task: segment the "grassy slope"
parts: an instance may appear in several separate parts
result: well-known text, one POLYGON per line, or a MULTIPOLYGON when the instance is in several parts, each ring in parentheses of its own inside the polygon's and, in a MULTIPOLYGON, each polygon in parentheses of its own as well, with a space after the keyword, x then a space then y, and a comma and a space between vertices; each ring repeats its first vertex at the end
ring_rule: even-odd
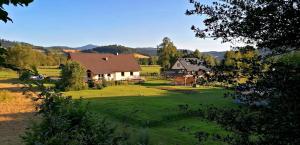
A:
MULTIPOLYGON (((129 124, 131 132, 134 136, 138 136, 139 132, 145 128, 149 134, 152 144, 164 144, 169 145, 182 144, 187 145, 196 143, 196 139, 193 137, 193 133, 200 130, 204 131, 213 132, 224 133, 226 132, 214 123, 210 122, 202 121, 196 118, 183 117, 178 110, 178 105, 184 104, 188 104, 194 107, 201 107, 200 104, 213 104, 222 107, 233 106, 232 101, 223 97, 224 89, 205 87, 195 89, 189 88, 193 93, 187 93, 177 92, 159 89, 162 85, 164 87, 175 88, 179 90, 186 90, 188 88, 182 87, 169 86, 163 83, 165 81, 154 81, 146 83, 142 86, 133 85, 125 86, 118 86, 108 87, 102 90, 88 90, 76 92, 67 92, 66 95, 70 95, 76 98, 83 97, 90 102, 91 102, 90 107, 94 112, 104 115, 116 123, 129 124), (178 130, 183 127, 191 128, 184 132, 178 130)), ((208 141, 207 144, 217 144, 216 142, 208 141)))
POLYGON ((141 72, 142 74, 149 73, 158 73, 159 75, 161 67, 158 65, 143 65, 141 66, 142 70, 141 72))

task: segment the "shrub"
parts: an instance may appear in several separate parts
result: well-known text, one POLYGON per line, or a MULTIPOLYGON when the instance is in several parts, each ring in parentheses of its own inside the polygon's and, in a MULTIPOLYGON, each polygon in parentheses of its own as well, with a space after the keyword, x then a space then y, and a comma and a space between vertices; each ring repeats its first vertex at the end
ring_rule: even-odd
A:
POLYGON ((103 78, 101 81, 103 87, 107 87, 108 85, 108 84, 107 80, 103 78))
POLYGON ((101 119, 95 114, 90 113, 87 108, 89 106, 81 100, 74 100, 70 97, 65 97, 61 94, 50 91, 51 90, 44 89, 43 85, 36 84, 41 90, 40 98, 37 98, 43 100, 40 105, 37 106, 38 110, 38 113, 41 117, 40 121, 33 123, 25 133, 26 134, 22 137, 26 145, 35 145, 39 144, 48 145, 118 145, 125 141, 127 137, 120 136, 115 133, 115 128, 104 119, 101 119))
POLYGON ((33 74, 29 71, 22 71, 19 77, 20 80, 22 81, 29 80, 32 75, 33 74))
POLYGON ((84 81, 84 76, 86 72, 85 70, 79 63, 70 61, 65 64, 66 65, 62 68, 61 75, 61 79, 56 85, 56 86, 59 90, 66 91, 77 90, 82 90, 87 88, 87 86, 84 81))
POLYGON ((87 83, 89 88, 95 88, 96 85, 94 81, 92 80, 88 80, 88 82, 87 83))

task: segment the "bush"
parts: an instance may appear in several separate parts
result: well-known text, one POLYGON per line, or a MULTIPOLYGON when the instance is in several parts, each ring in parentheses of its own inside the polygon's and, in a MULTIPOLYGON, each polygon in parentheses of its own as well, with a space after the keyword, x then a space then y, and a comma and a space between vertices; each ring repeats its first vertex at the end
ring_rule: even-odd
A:
POLYGON ((88 80, 88 82, 87 83, 89 88, 95 88, 96 85, 94 81, 92 80, 88 80))
MULTIPOLYGON (((63 97, 61 94, 48 91, 49 90, 44 89, 41 94, 42 98, 38 98, 43 100, 41 104, 37 106, 39 110, 38 112, 41 117, 41 120, 32 124, 26 132, 24 136, 22 137, 26 145, 35 145, 39 144, 44 145, 119 145, 126 140, 126 137, 120 136, 115 133, 115 128, 104 119, 101 119, 95 114, 90 113, 87 108, 89 106, 81 100, 72 100, 71 97, 63 97)), ((42 86, 37 88, 43 88, 42 86)))
POLYGON ((61 75, 61 79, 56 85, 56 86, 59 90, 66 91, 70 91, 75 90, 75 91, 87 89, 87 86, 84 81, 84 76, 86 73, 85 69, 79 64, 80 63, 70 61, 66 63, 66 65, 62 68, 61 75))
POLYGON ((32 75, 33 74, 29 71, 22 71, 19 77, 20 80, 23 81, 29 80, 32 75))

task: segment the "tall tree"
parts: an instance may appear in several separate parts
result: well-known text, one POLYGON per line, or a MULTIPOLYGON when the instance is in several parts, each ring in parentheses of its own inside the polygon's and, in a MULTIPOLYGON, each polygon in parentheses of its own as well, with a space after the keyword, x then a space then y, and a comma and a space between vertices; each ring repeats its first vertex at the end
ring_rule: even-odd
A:
POLYGON ((292 50, 300 50, 300 4, 299 0, 230 0, 232 1, 224 0, 213 0, 211 4, 207 4, 194 0, 188 0, 194 5, 194 9, 185 11, 187 15, 192 15, 196 14, 201 15, 205 15, 206 19, 203 21, 206 27, 202 29, 192 26, 192 30, 196 31, 196 37, 205 38, 214 38, 216 39, 221 38, 225 42, 239 41, 248 44, 254 44, 261 48, 267 48, 273 50, 273 52, 280 53, 292 50))
POLYGON ((200 59, 202 55, 198 49, 196 49, 193 53, 193 57, 200 59))
MULTIPOLYGON (((268 59, 249 59, 243 59, 241 54, 240 63, 233 64, 237 67, 246 67, 251 76, 247 83, 235 87, 235 91, 232 96, 241 100, 248 105, 249 112, 236 114, 233 112, 242 112, 239 110, 228 112, 226 116, 232 116, 237 123, 231 123, 232 119, 228 119, 223 118, 222 125, 232 129, 231 131, 238 133, 234 140, 229 139, 228 143, 232 144, 281 145, 293 145, 300 144, 299 136, 300 132, 300 124, 298 120, 300 115, 299 100, 299 93, 297 93, 300 88, 299 75, 299 54, 297 51, 300 47, 300 0, 215 0, 210 4, 203 4, 198 1, 192 0, 188 0, 194 5, 194 9, 185 11, 187 15, 197 14, 207 16, 204 20, 205 28, 201 29, 194 26, 191 27, 195 32, 196 37, 221 39, 225 42, 232 42, 236 41, 253 45, 259 48, 265 48, 270 50, 273 55, 278 54, 274 58, 279 60, 268 63, 268 59), (262 69, 265 64, 269 65, 269 69, 262 69), (259 106, 257 104, 266 104, 259 106)), ((244 57, 255 57, 255 53, 246 53, 244 57)), ((227 61, 227 65, 232 65, 232 61, 227 61)))
POLYGON ((163 40, 163 42, 157 47, 158 57, 158 62, 162 67, 165 70, 170 69, 171 65, 176 62, 177 56, 177 50, 176 46, 174 46, 173 42, 167 37, 166 36, 163 40))
POLYGON ((8 12, 4 9, 4 5, 9 5, 11 4, 15 6, 21 5, 19 6, 27 6, 32 2, 34 1, 32 0, 0 0, 0 20, 5 22, 5 23, 9 21, 13 22, 12 21, 12 19, 8 16, 8 12))

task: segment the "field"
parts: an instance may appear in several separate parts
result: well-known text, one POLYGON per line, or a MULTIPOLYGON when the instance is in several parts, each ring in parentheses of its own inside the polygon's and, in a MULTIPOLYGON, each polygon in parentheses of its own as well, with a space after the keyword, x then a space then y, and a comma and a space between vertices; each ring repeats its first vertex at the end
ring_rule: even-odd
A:
POLYGON ((35 109, 32 101, 24 96, 21 89, 22 85, 18 84, 18 74, 13 71, 2 69, 0 69, 0 145, 17 145, 22 144, 19 136, 24 132, 26 127, 30 124, 27 122, 33 118, 33 113, 35 109))
POLYGON ((44 67, 39 67, 38 70, 39 73, 50 77, 59 77, 60 75, 60 69, 58 69, 58 66, 42 66, 44 67))
POLYGON ((157 65, 143 65, 142 67, 141 65, 141 70, 142 68, 141 74, 146 74, 149 73, 147 74, 154 73, 160 74, 160 71, 161 67, 157 65))
MULTIPOLYGON (((220 107, 229 107, 234 106, 232 100, 223 98, 223 93, 227 91, 220 88, 206 87, 196 88, 196 89, 188 87, 176 87, 163 83, 166 81, 151 81, 141 85, 115 86, 105 88, 102 90, 91 90, 67 92, 65 94, 77 98, 82 97, 90 103, 90 109, 94 112, 106 117, 118 125, 123 126, 125 124, 130 127, 127 128, 133 137, 132 140, 138 140, 140 134, 147 133, 150 139, 151 144, 172 145, 180 144, 181 145, 189 145, 196 144, 197 141, 194 136, 195 131, 206 131, 212 133, 216 133, 227 134, 221 127, 214 123, 201 120, 197 118, 187 117, 179 112, 178 105, 188 104, 192 107, 196 108, 201 107, 200 104, 206 105, 213 104, 220 107), (181 131, 181 128, 188 128, 184 131, 181 131)), ((223 144, 217 142, 209 141, 205 144, 223 144)))
MULTIPOLYGON (((221 88, 205 87, 196 88, 179 86, 171 86, 167 80, 147 80, 144 84, 138 85, 111 86, 100 90, 88 90, 64 92, 65 95, 71 96, 75 99, 82 97, 85 101, 90 103, 88 108, 94 113, 106 118, 111 122, 117 126, 119 131, 124 131, 124 130, 130 134, 130 141, 134 142, 143 138, 149 138, 150 144, 157 145, 193 145, 198 143, 194 135, 196 131, 206 131, 212 133, 228 134, 217 124, 213 122, 209 122, 201 119, 202 118, 189 117, 181 113, 178 106, 187 104, 191 107, 198 108, 202 106, 199 104, 207 105, 212 104, 221 107, 231 107, 235 106, 230 99, 222 97, 227 90, 221 88)), ((18 143, 20 139, 16 139, 17 142, 11 141, 15 138, 18 138, 19 134, 21 134, 26 126, 26 121, 33 113, 22 113, 21 119, 11 118, 10 121, 1 121, 1 116, 6 113, 0 112, 0 124, 10 124, 6 129, 0 128, 0 135, 7 133, 9 131, 10 136, 6 135, 2 141, 13 144, 18 143), (16 130, 9 130, 11 128, 20 128, 16 130), (11 125, 16 124, 16 126, 11 125)), ((7 85, 13 85, 11 81, 16 82, 18 76, 15 72, 7 71, 0 71, 0 80, 7 85)), ((55 67, 40 67, 39 70, 40 73, 48 76, 55 77, 59 76, 59 70, 55 67)), ((156 66, 142 66, 142 71, 145 73, 159 72, 160 67, 156 66)), ((211 139, 204 143, 208 145, 215 144, 223 144, 220 142, 216 142, 211 139)))

